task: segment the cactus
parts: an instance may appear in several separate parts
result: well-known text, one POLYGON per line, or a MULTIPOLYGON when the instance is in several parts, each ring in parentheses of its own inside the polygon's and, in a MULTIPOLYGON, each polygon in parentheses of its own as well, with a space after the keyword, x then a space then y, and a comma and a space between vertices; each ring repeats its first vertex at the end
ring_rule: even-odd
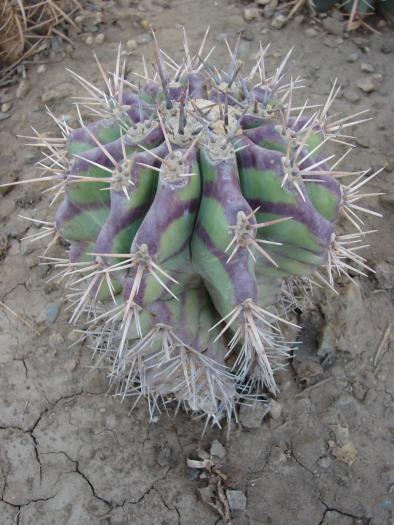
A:
POLYGON ((301 9, 306 5, 312 13, 325 11, 337 5, 348 16, 347 27, 348 31, 364 27, 368 29, 373 30, 370 25, 365 22, 365 17, 373 14, 377 11, 381 12, 389 21, 393 22, 394 6, 392 0, 346 0, 344 3, 337 0, 292 0, 285 5, 291 7, 287 18, 290 19, 301 9))
POLYGON ((55 34, 69 40, 59 29, 62 24, 67 23, 78 29, 72 18, 78 10, 83 9, 77 0, 3 0, 0 10, 0 25, 1 29, 0 42, 0 62, 13 66, 43 49, 43 44, 47 39, 55 34))
POLYGON ((70 244, 66 259, 45 256, 47 261, 60 269, 56 280, 66 283, 73 325, 82 326, 82 338, 87 338, 99 364, 107 369, 110 381, 119 397, 148 398, 152 414, 172 400, 218 424, 223 415, 230 421, 238 401, 266 390, 278 393, 274 371, 285 364, 291 350, 280 328, 293 324, 287 315, 295 287, 314 282, 334 287, 334 276, 364 275, 370 269, 359 252, 365 235, 361 213, 377 214, 360 204, 362 187, 378 173, 344 171, 340 166, 350 149, 336 161, 321 152, 330 141, 348 144, 347 128, 369 119, 362 113, 342 118, 330 116, 331 107, 340 87, 335 82, 324 106, 296 105, 293 97, 300 78, 285 80, 285 69, 290 57, 290 51, 272 74, 267 73, 265 59, 268 48, 261 47, 256 64, 247 73, 241 74, 238 37, 225 72, 210 63, 211 51, 204 53, 208 30, 197 52, 193 52, 184 32, 185 55, 180 65, 160 49, 155 37, 155 72, 152 77, 145 66, 135 85, 125 78, 120 46, 114 74, 107 76, 98 62, 105 83, 104 90, 73 73, 88 93, 77 105, 80 128, 73 129, 49 112, 59 126, 62 136, 54 139, 38 134, 32 142, 48 150, 39 165, 44 169, 43 177, 15 183, 47 182, 53 195, 51 204, 63 197, 53 223, 37 220, 38 232, 30 238, 53 238, 47 249, 60 237, 70 244), (335 226, 340 216, 348 218, 354 232, 341 235, 335 226), (85 108, 95 118, 87 124, 81 113, 85 108), (350 174, 354 181, 343 186, 339 181, 350 174))

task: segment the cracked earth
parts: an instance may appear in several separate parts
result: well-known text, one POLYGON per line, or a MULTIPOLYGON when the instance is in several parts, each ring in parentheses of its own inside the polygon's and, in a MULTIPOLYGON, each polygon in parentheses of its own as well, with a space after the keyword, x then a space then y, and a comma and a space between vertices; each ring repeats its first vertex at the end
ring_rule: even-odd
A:
MULTIPOLYGON (((296 73, 305 76, 305 83, 317 102, 327 95, 337 74, 344 85, 344 94, 338 99, 337 108, 353 113, 368 107, 376 118, 358 130, 359 146, 351 168, 386 167, 370 186, 371 191, 386 192, 370 206, 385 215, 383 221, 373 217, 369 226, 380 230, 371 239, 366 258, 377 274, 356 280, 361 286, 340 282, 338 297, 321 291, 301 316, 303 343, 288 369, 280 375, 279 405, 260 422, 241 414, 241 425, 234 424, 228 441, 226 429, 211 429, 201 438, 201 423, 181 414, 149 424, 147 407, 141 404, 130 414, 130 403, 108 396, 105 376, 93 367, 89 351, 76 343, 78 336, 70 330, 61 286, 45 282, 54 272, 39 261, 45 244, 27 244, 21 237, 37 230, 17 217, 21 214, 46 220, 52 217, 45 194, 36 186, 17 186, 0 194, 0 301, 19 314, 19 319, 0 305, 0 525, 99 525, 214 525, 222 523, 216 514, 199 499, 197 489, 205 486, 186 466, 186 459, 200 448, 208 449, 213 439, 217 439, 227 448, 223 466, 232 487, 245 492, 247 509, 232 512, 233 525, 392 525, 394 484, 394 352, 390 324, 394 316, 393 174, 394 96, 394 52, 381 52, 383 44, 393 40, 392 30, 385 28, 381 34, 355 35, 340 40, 322 33, 320 39, 305 35, 305 27, 295 22, 280 31, 268 30, 264 18, 247 23, 242 18, 243 6, 224 1, 178 0, 166 2, 140 2, 139 16, 155 27, 164 49, 180 53, 179 26, 185 25, 193 42, 201 38, 208 23, 213 30, 212 40, 233 39, 241 28, 246 32, 240 48, 247 62, 260 39, 272 42, 271 60, 295 44, 296 73), (356 81, 363 76, 359 62, 369 62, 380 77, 377 89, 368 95, 357 89, 356 81), (387 336, 376 360, 376 353, 386 331, 387 336), (351 54, 359 56, 353 63, 346 60, 351 54), (49 315, 55 306, 55 320, 49 315)), ((29 134, 29 126, 54 131, 45 114, 42 92, 61 93, 48 102, 55 114, 69 114, 72 105, 64 99, 80 92, 65 71, 65 66, 96 81, 99 77, 92 60, 92 49, 79 40, 74 51, 59 62, 48 64, 44 76, 33 66, 28 70, 29 93, 13 101, 11 118, 0 122, 1 182, 34 176, 37 152, 23 146, 14 136, 29 134)), ((120 17, 100 27, 106 38, 96 51, 105 66, 111 69, 117 44, 144 33, 142 26, 120 17)), ((130 71, 137 71, 141 53, 151 56, 149 46, 142 44, 130 57, 130 71)), ((63 247, 57 246, 52 255, 62 257, 63 247)))

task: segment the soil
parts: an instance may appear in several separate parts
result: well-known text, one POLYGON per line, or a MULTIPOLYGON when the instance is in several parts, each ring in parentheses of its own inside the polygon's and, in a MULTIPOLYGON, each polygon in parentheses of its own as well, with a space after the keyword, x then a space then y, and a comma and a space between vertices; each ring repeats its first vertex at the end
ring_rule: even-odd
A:
MULTIPOLYGON (((181 26, 185 26, 192 41, 198 43, 209 23, 219 62, 225 60, 224 36, 233 42, 239 30, 245 30, 241 46, 244 61, 251 61, 259 40, 271 43, 270 62, 294 46, 292 76, 302 75, 311 102, 321 102, 327 95, 336 76, 344 86, 335 107, 352 114, 369 107, 374 118, 357 129, 358 147, 348 165, 351 169, 385 168, 369 185, 369 191, 386 193, 370 203, 371 209, 384 214, 383 220, 371 215, 368 228, 379 230, 370 237, 366 258, 374 273, 355 278, 356 283, 342 281, 338 285, 338 295, 320 290, 299 318, 303 328, 296 357, 279 378, 281 393, 265 415, 243 406, 239 424, 234 422, 228 439, 227 428, 209 428, 201 438, 202 423, 181 412, 175 417, 162 416, 150 424, 148 408, 142 403, 130 414, 131 403, 107 395, 106 377, 92 366, 90 351, 80 344, 72 345, 78 337, 67 324, 68 313, 61 286, 47 280, 55 272, 40 262, 46 242, 28 243, 21 238, 38 230, 18 215, 51 220, 48 197, 37 184, 18 186, 0 192, 0 492, 0 521, 2 525, 66 525, 126 524, 151 525, 213 525, 225 522, 200 496, 213 474, 199 477, 199 470, 187 468, 187 458, 209 448, 217 438, 225 448, 222 458, 213 457, 218 469, 226 475, 225 488, 242 491, 246 498, 246 509, 232 510, 232 525, 388 525, 394 523, 394 357, 391 324, 393 320, 394 252, 393 142, 394 130, 394 36, 391 28, 382 26, 379 33, 341 35, 342 22, 335 18, 338 34, 329 33, 319 22, 312 26, 299 17, 279 30, 270 28, 270 19, 262 17, 246 22, 242 15, 245 4, 236 5, 224 0, 170 0, 140 3, 136 23, 130 16, 128 2, 117 2, 109 20, 98 27, 105 40, 95 48, 102 63, 111 70, 119 41, 143 38, 129 57, 130 71, 138 70, 141 54, 152 56, 146 29, 152 23, 163 48, 178 56, 181 52, 181 26), (368 93, 359 88, 366 83, 374 87, 368 93)), ((69 68, 94 81, 100 82, 87 35, 76 38, 74 50, 44 67, 30 66, 19 98, 14 98, 16 86, 0 95, 11 94, 10 117, 0 122, 1 182, 35 176, 38 151, 24 145, 15 135, 30 135, 30 128, 54 131, 54 126, 45 112, 45 104, 74 124, 70 97, 82 92, 64 68, 69 68)), ((64 249, 57 245, 52 255, 61 257, 64 249)))

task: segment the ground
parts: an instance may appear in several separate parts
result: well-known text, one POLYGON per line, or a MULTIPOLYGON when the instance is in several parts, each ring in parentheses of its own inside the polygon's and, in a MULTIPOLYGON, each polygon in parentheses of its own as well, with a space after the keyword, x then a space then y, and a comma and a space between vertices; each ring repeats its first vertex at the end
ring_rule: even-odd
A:
MULTIPOLYGON (((1 182, 35 176, 38 153, 15 135, 30 135, 30 125, 40 130, 54 129, 45 112, 45 103, 57 114, 67 114, 72 122, 70 97, 82 92, 64 68, 69 68, 94 81, 100 80, 92 56, 94 46, 104 65, 111 67, 118 41, 138 40, 129 57, 129 71, 138 70, 141 53, 151 56, 146 34, 149 23, 155 27, 162 46, 176 54, 181 51, 180 26, 185 26, 192 41, 200 40, 208 23, 211 27, 211 41, 220 47, 224 37, 233 40, 239 30, 245 30, 240 50, 246 62, 252 58, 260 40, 271 43, 271 60, 295 46, 291 75, 302 75, 311 101, 321 102, 337 76, 344 87, 336 107, 351 114, 368 107, 375 118, 358 128, 358 148, 349 164, 356 169, 385 167, 369 186, 373 192, 386 192, 371 202, 371 209, 384 214, 384 218, 370 217, 369 228, 380 230, 370 237, 366 258, 375 273, 338 285, 339 294, 320 292, 301 315, 303 342, 290 366, 279 377, 281 393, 265 415, 242 407, 239 425, 234 422, 229 438, 225 429, 212 428, 201 438, 202 423, 180 412, 175 418, 162 417, 149 425, 147 407, 141 404, 130 414, 130 403, 108 396, 105 375, 93 368, 89 350, 75 342, 76 336, 67 324, 68 314, 61 285, 46 281, 54 272, 40 262, 45 243, 30 244, 20 238, 37 230, 17 215, 51 218, 47 197, 37 185, 16 186, 0 194, 0 492, 0 521, 2 525, 95 524, 212 525, 223 522, 218 514, 200 499, 208 480, 198 479, 199 470, 187 468, 187 459, 209 448, 216 438, 226 449, 212 459, 227 477, 226 488, 242 491, 246 498, 246 509, 232 511, 233 525, 388 525, 394 523, 393 493, 394 489, 394 359, 392 334, 394 270, 393 217, 394 54, 393 31, 381 24, 379 33, 341 35, 342 22, 333 17, 330 23, 312 25, 299 18, 279 30, 271 28, 269 17, 244 21, 244 5, 227 1, 171 0, 141 3, 137 15, 124 0, 108 9, 97 45, 89 46, 97 33, 76 38, 75 47, 44 66, 31 65, 16 99, 14 86, 0 92, 2 104, 11 99, 10 117, 0 122, 1 182)), ((219 60, 225 56, 223 49, 217 49, 219 60)), ((62 255, 62 246, 57 246, 54 253, 62 255)))

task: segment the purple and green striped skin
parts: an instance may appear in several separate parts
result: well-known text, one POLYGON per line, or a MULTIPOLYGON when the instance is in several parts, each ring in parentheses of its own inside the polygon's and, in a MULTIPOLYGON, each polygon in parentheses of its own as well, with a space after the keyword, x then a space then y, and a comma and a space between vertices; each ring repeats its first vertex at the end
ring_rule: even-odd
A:
POLYGON ((157 47, 156 77, 139 86, 120 82, 102 101, 102 117, 69 133, 65 149, 69 168, 64 174, 65 198, 55 214, 55 229, 70 245, 68 257, 78 290, 71 293, 77 305, 75 319, 85 312, 107 347, 98 349, 111 357, 112 373, 125 396, 139 383, 140 392, 155 398, 172 395, 193 409, 215 417, 222 411, 233 413, 239 385, 257 378, 275 394, 277 389, 269 359, 277 366, 276 347, 281 344, 277 313, 281 303, 278 299, 285 279, 312 275, 331 260, 338 215, 345 210, 343 188, 335 178, 343 173, 329 169, 323 147, 332 134, 325 118, 329 106, 310 117, 305 116, 306 103, 297 116, 287 105, 292 93, 283 96, 282 71, 288 57, 274 75, 265 78, 264 51, 249 76, 241 77, 236 45, 227 71, 213 66, 201 56, 193 58, 186 44, 184 65, 167 64, 175 72, 171 79, 157 47), (187 373, 191 373, 196 384, 192 389, 187 373), (260 374, 251 368, 261 365, 260 374), (261 76, 257 85, 254 76, 261 76))
POLYGON ((233 258, 228 262, 232 249, 226 251, 232 240, 233 236, 229 227, 236 224, 238 213, 242 212, 249 216, 253 211, 241 192, 237 164, 234 157, 223 160, 211 160, 208 153, 202 149, 200 159, 200 163, 203 182, 202 197, 191 246, 193 266, 202 277, 205 285, 220 316, 224 317, 237 305, 248 299, 257 300, 257 285, 254 273, 254 263, 246 248, 240 248, 233 258))
MULTIPOLYGON (((200 174, 197 159, 197 152, 194 148, 184 160, 185 173, 190 176, 182 177, 173 182, 160 177, 158 186, 154 200, 135 236, 131 248, 131 254, 137 252, 141 246, 146 245, 149 256, 159 268, 175 279, 176 283, 161 275, 161 279, 165 281, 167 285, 175 295, 190 287, 196 286, 195 282, 200 280, 192 273, 190 258, 190 245, 196 215, 200 201, 201 185, 200 174)), ((170 299, 172 297, 153 276, 145 271, 140 289, 136 296, 136 303, 142 306, 158 300, 170 299)), ((133 286, 136 270, 132 269, 125 282, 124 289, 124 297, 126 302, 133 286)), ((181 155, 183 150, 177 150, 181 155)))

